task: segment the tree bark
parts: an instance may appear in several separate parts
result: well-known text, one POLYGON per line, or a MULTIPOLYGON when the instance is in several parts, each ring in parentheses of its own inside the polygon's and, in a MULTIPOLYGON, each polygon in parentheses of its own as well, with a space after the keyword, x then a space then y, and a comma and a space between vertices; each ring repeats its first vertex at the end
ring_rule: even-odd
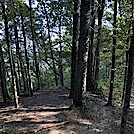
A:
MULTIPOLYGON (((14 11, 14 21, 15 29, 14 27, 15 37, 16 51, 17 60, 18 70, 18 75, 16 72, 16 76, 17 86, 16 84, 17 88, 17 92, 19 96, 21 89, 21 84, 20 75, 19 62, 19 44, 18 35, 17 24, 15 18, 16 18, 16 14, 14 11)), ((15 10, 14 6, 14 2, 13 5, 13 7, 15 10)), ((15 66, 15 65, 14 64, 14 66, 15 66)))
POLYGON ((64 77, 63 70, 62 57, 62 39, 61 30, 62 22, 61 24, 62 19, 61 21, 61 14, 62 16, 61 11, 62 11, 61 6, 61 2, 62 1, 58 0, 59 4, 59 23, 58 27, 59 29, 58 33, 60 41, 59 42, 59 49, 60 47, 59 54, 59 69, 60 81, 60 85, 63 86, 64 86, 64 77))
POLYGON ((29 59, 28 54, 27 45, 25 32, 24 21, 24 19, 22 13, 22 7, 20 3, 20 8, 21 12, 20 10, 21 20, 22 30, 24 41, 24 43, 25 55, 27 67, 26 71, 27 69, 26 73, 28 77, 28 85, 31 97, 32 95, 33 97, 33 91, 31 85, 30 71, 29 59))
POLYGON ((132 0, 132 19, 133 17, 132 24, 132 32, 133 32, 131 40, 130 47, 128 52, 129 56, 128 64, 127 79, 126 86, 126 90, 124 102, 122 114, 121 121, 121 125, 120 134, 127 134, 126 123, 127 125, 128 113, 130 105, 131 90, 133 78, 134 66, 134 13, 133 15, 134 7, 134 0, 132 0))
POLYGON ((74 7, 73 22, 73 38, 72 43, 71 58, 71 87, 70 96, 68 97, 73 98, 74 98, 74 91, 76 88, 77 82, 76 84, 76 80, 77 76, 76 78, 77 73, 76 75, 77 63, 78 48, 79 36, 79 23, 80 7, 80 0, 74 0, 74 7))
POLYGON ((114 87, 114 82, 115 68, 115 54, 116 40, 116 28, 117 28, 116 24, 117 10, 117 0, 115 0, 114 3, 114 16, 113 31, 113 41, 112 56, 112 63, 111 72, 110 87, 108 101, 106 105, 108 106, 112 106, 113 91, 114 87))
POLYGON ((1 86, 2 90, 3 100, 6 104, 7 100, 8 99, 10 98, 7 87, 6 74, 5 65, 4 61, 2 47, 0 43, 0 74, 1 86))
POLYGON ((95 13, 94 8, 94 0, 92 0, 91 5, 91 15, 92 19, 91 24, 91 40, 90 38, 91 42, 89 46, 89 54, 88 59, 87 74, 87 86, 86 91, 93 91, 94 90, 93 83, 93 46, 94 42, 93 44, 94 36, 94 30, 95 20, 95 16, 94 11, 95 13))
POLYGON ((126 63, 124 72, 125 72, 124 80, 123 87, 122 95, 121 106, 123 105, 124 97, 125 97, 126 85, 127 76, 128 64, 128 50, 126 53, 126 63))
POLYGON ((30 12, 30 21, 31 27, 32 37, 33 49, 34 63, 36 71, 36 73, 35 73, 37 78, 38 84, 37 90, 38 89, 40 89, 40 75, 39 64, 37 60, 37 54, 36 50, 35 39, 33 25, 32 12, 32 5, 31 0, 29 0, 30 12))
POLYGON ((95 64, 95 71, 94 78, 95 76, 94 80, 95 78, 95 82, 96 86, 95 84, 96 87, 94 88, 98 88, 99 74, 100 60, 100 52, 101 38, 101 32, 102 24, 102 20, 104 9, 105 0, 98 0, 99 5, 98 8, 98 31, 97 46, 95 52, 95 62, 94 60, 95 64))
POLYGON ((76 89, 74 91, 74 98, 73 103, 76 107, 82 105, 82 93, 86 91, 86 83, 87 69, 87 65, 88 55, 90 39, 90 0, 84 0, 82 1, 81 2, 81 8, 80 13, 81 11, 80 22, 80 42, 78 48, 78 54, 77 71, 77 80, 76 78, 77 85, 76 89))
POLYGON ((14 62, 13 60, 11 47, 9 43, 9 36, 8 27, 8 23, 6 11, 5 0, 2 4, 3 14, 4 18, 5 30, 6 39, 8 51, 10 66, 11 70, 12 82, 13 92, 14 98, 15 108, 18 108, 19 104, 18 103, 18 99, 16 86, 15 79, 15 72, 14 68, 15 70, 14 65, 13 61, 14 62))

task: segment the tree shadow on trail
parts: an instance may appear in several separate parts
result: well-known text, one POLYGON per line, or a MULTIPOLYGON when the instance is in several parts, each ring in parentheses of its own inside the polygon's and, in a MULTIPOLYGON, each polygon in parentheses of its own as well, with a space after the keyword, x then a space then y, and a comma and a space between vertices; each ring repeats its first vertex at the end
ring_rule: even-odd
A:
POLYGON ((49 107, 50 108, 42 109, 23 109, 25 110, 21 109, 11 110, 0 111, 0 114, 7 112, 5 113, 12 113, 13 114, 21 112, 29 113, 32 112, 55 112, 67 110, 71 110, 71 108, 69 107, 64 108, 66 107, 61 108, 63 107, 57 108, 58 107, 53 108, 49 107))
POLYGON ((61 119, 60 117, 64 110, 70 110, 70 105, 72 104, 72 100, 71 100, 68 98, 67 97, 69 92, 67 91, 61 91, 55 90, 57 91, 47 91, 35 93, 33 97, 21 98, 19 98, 20 106, 18 109, 15 109, 13 105, 8 105, 11 106, 0 104, 3 106, 0 108, 0 133, 14 134, 29 133, 37 133, 39 130, 41 134, 43 128, 43 134, 47 133, 48 129, 50 129, 59 126, 57 127, 62 127, 66 125, 67 122, 66 121, 61 119))
POLYGON ((61 91, 55 90, 57 91, 53 90, 55 91, 46 91, 39 93, 35 93, 33 97, 24 98, 20 98, 20 101, 23 107, 27 108, 30 107, 35 106, 50 107, 60 107, 67 106, 69 107, 72 103, 72 99, 71 101, 68 97, 69 93, 68 89, 67 91, 65 90, 66 91, 61 91))
POLYGON ((13 102, 9 102, 5 103, 4 102, 0 102, 0 108, 4 108, 12 106, 14 106, 14 103, 13 102))

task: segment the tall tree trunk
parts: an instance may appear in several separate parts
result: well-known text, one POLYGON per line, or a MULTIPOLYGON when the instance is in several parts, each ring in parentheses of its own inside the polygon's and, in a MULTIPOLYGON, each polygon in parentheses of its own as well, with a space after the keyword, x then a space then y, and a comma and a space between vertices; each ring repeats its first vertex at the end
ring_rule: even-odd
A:
POLYGON ((76 75, 77 61, 78 50, 79 34, 79 23, 80 7, 80 0, 74 0, 74 5, 73 9, 74 7, 73 22, 73 38, 72 43, 71 58, 71 87, 70 96, 68 97, 73 98, 74 98, 74 89, 76 89, 76 84, 77 86, 76 80, 77 76, 76 78, 77 73, 76 75))
POLYGON ((7 88, 6 74, 6 73, 4 60, 3 55, 2 47, 0 43, 0 74, 1 86, 2 90, 3 100, 6 104, 7 100, 8 99, 10 98, 7 88))
POLYGON ((60 47, 59 54, 59 71, 60 81, 60 85, 63 86, 64 86, 64 76, 63 71, 62 58, 62 42, 61 29, 61 20, 62 22, 61 17, 62 13, 61 15, 62 8, 61 10, 62 6, 61 8, 61 4, 60 0, 59 1, 59 17, 58 15, 59 19, 59 25, 58 26, 59 30, 59 34, 58 32, 59 36, 59 40, 60 38, 59 45, 59 49, 60 47))
MULTIPOLYGON (((16 53, 18 61, 18 65, 21 65, 19 66, 18 67, 18 74, 19 76, 21 72, 23 82, 24 90, 24 92, 27 92, 29 90, 27 88, 25 75, 23 66, 22 62, 23 62, 21 57, 21 53, 19 44, 18 35, 18 31, 15 23, 15 31, 16 35, 15 33, 16 45, 16 53), (19 68, 20 66, 20 70, 19 68)), ((22 90, 20 86, 20 90, 21 92, 22 90)), ((20 77, 20 81, 22 80, 21 79, 20 77)), ((20 83, 20 85, 21 87, 21 82, 20 83)))
POLYGON ((15 70, 14 65, 13 61, 14 62, 13 60, 11 47, 9 43, 9 38, 8 27, 8 23, 6 11, 5 0, 2 4, 3 14, 4 18, 5 30, 6 39, 8 51, 10 66, 11 70, 12 82, 13 91, 14 97, 15 108, 18 108, 19 104, 18 103, 18 99, 16 86, 15 79, 15 71, 14 73, 15 70))
POLYGON ((116 40, 116 28, 117 28, 116 24, 117 10, 117 0, 115 0, 114 3, 114 16, 113 31, 113 41, 112 56, 112 63, 111 72, 110 87, 108 101, 106 105, 111 106, 112 106, 112 98, 113 94, 114 82, 115 68, 115 54, 116 40))
POLYGON ((40 89, 40 75, 39 68, 39 64, 37 60, 37 55, 35 42, 35 38, 34 34, 33 25, 32 12, 32 5, 31 0, 29 0, 30 12, 30 19, 31 29, 32 35, 33 49, 34 63, 36 71, 36 75, 38 83, 38 85, 37 89, 40 89))
POLYGON ((86 91, 93 91, 94 90, 93 83, 93 47, 94 33, 95 18, 95 16, 94 11, 95 13, 94 8, 94 0, 92 0, 91 3, 91 15, 92 19, 91 24, 91 40, 90 38, 91 42, 89 46, 88 62, 87 71, 87 86, 86 91))
POLYGON ((46 7, 44 2, 41 3, 43 4, 46 18, 47 23, 46 21, 47 25, 48 35, 50 47, 50 52, 53 66, 53 70, 55 77, 55 83, 57 87, 58 85, 57 73, 55 63, 54 56, 52 48, 52 42, 50 32, 49 19, 48 15, 47 14, 46 7))
MULTIPOLYGON (((18 67, 18 74, 19 76, 21 72, 23 82, 24 90, 24 92, 28 91, 27 87, 26 82, 27 81, 25 77, 26 77, 24 71, 23 64, 22 63, 23 61, 22 60, 20 48, 19 41, 18 33, 17 24, 15 20, 14 19, 15 27, 15 32, 16 46, 16 53, 18 61, 18 65, 21 65, 19 66, 18 67), (20 66, 20 70, 19 68, 20 66)), ((20 84, 20 89, 22 92, 21 87, 21 81, 20 84)), ((15 16, 16 18, 16 13, 15 16)))
POLYGON ((89 48, 90 38, 89 34, 90 36, 90 0, 82 0, 81 3, 81 7, 80 14, 81 12, 80 21, 80 42, 78 48, 78 54, 77 71, 77 80, 76 78, 77 85, 76 89, 74 91, 74 98, 73 102, 76 107, 82 105, 82 96, 83 90, 85 93, 86 89, 86 84, 87 66, 88 54, 89 48))
MULTIPOLYGON (((17 60, 18 70, 18 75, 16 72, 16 77, 18 85, 17 83, 17 90, 18 96, 21 90, 21 84, 20 75, 19 62, 19 43, 18 36, 17 23, 15 19, 16 18, 16 14, 14 11, 14 17, 15 31, 14 29, 15 33, 15 37, 16 51, 17 60)), ((13 5, 14 10, 15 10, 14 6, 14 2, 13 5)), ((15 65, 14 64, 14 66, 15 66, 15 65)))
MULTIPOLYGON (((27 66, 25 66, 24 61, 21 62, 22 65, 23 73, 24 73, 25 85, 26 85, 26 89, 24 89, 24 91, 26 94, 29 93, 29 82, 27 77, 28 77, 27 66)), ((25 88, 25 87, 24 87, 25 88)))
POLYGON ((31 97, 32 95, 33 97, 33 91, 31 85, 30 71, 29 59, 28 54, 27 45, 25 32, 24 21, 24 19, 22 13, 22 7, 20 3, 20 11, 21 15, 20 13, 21 17, 21 20, 22 30, 24 41, 25 57, 26 59, 27 69, 26 73, 28 77, 28 85, 31 97))
POLYGON ((101 32, 102 24, 102 20, 104 9, 105 0, 98 0, 98 5, 99 3, 98 10, 98 31, 97 46, 95 52, 95 62, 94 60, 95 64, 95 74, 94 75, 95 79, 94 77, 96 86, 95 88, 97 88, 98 87, 99 75, 100 59, 100 52, 101 38, 101 32))
POLYGON ((126 85, 127 76, 128 64, 128 50, 126 53, 126 61, 125 68, 124 72, 125 72, 124 80, 123 87, 122 95, 121 106, 123 105, 124 97, 125 97, 126 85))
MULTIPOLYGON (((127 124, 128 113, 130 105, 131 90, 133 78, 134 66, 134 15, 132 11, 132 19, 133 19, 132 22, 132 32, 133 32, 131 40, 130 47, 128 52, 129 56, 128 65, 127 80, 126 85, 126 90, 124 102, 122 114, 121 121, 121 125, 120 134, 127 134, 126 124, 127 124)), ((134 10, 134 0, 132 0, 132 10, 133 12, 134 10)))
MULTIPOLYGON (((127 76, 128 64, 128 60, 129 54, 128 56, 128 51, 126 51, 125 59, 126 58, 125 64, 124 75, 125 73, 124 77, 123 88, 122 95, 121 106, 123 106, 124 99, 125 95, 126 87, 127 76)), ((121 4, 121 0, 118 1, 119 5, 120 16, 122 19, 123 13, 122 15, 121 4)), ((127 38, 126 44, 129 44, 130 38, 129 36, 127 38)), ((129 35, 130 35, 130 29, 128 29, 128 31, 127 35, 129 35)), ((131 27, 131 22, 129 22, 129 27, 131 27)), ((121 23, 122 23, 121 19, 120 22, 121 23)), ((127 17, 126 20, 127 22, 127 17)), ((127 0, 127 2, 128 2, 128 1, 127 0)))

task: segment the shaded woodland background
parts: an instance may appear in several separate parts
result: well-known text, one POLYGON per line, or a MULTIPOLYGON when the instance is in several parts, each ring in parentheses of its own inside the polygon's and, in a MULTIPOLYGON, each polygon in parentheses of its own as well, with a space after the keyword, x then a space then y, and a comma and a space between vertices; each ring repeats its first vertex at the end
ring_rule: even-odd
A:
POLYGON ((134 69, 133 71, 134 63, 134 1, 126 0, 81 0, 83 1, 77 0, 51 0, 53 1, 45 0, 13 1, 5 0, 0 3, 0 68, 1 91, 0 94, 1 100, 4 104, 13 102, 18 109, 19 105, 19 97, 32 97, 35 92, 65 88, 70 90, 69 98, 73 100, 71 108, 83 106, 83 100, 87 94, 95 94, 101 96, 106 102, 105 106, 119 106, 122 113, 120 113, 121 121, 121 129, 120 134, 127 133, 126 128, 130 105, 133 112, 134 106, 133 108, 134 84, 133 79, 134 69))

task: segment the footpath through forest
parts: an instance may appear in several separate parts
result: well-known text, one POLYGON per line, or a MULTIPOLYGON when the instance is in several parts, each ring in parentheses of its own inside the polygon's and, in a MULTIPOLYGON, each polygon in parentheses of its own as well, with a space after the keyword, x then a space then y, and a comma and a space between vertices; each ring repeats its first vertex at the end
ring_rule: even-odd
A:
MULTIPOLYGON (((72 100, 68 98, 69 91, 66 89, 60 89, 58 90, 45 91, 41 92, 35 93, 33 97, 21 98, 20 99, 21 107, 17 110, 13 107, 15 106, 8 106, 0 107, 0 134, 56 134, 117 134, 119 133, 120 125, 120 109, 113 107, 114 108, 104 107, 105 101, 101 96, 93 95, 85 95, 84 103, 83 107, 82 107, 78 109, 74 108, 71 111, 70 107, 72 104, 72 100)), ((133 113, 134 115, 134 110, 132 107, 130 114, 130 118, 128 130, 128 134, 134 134, 134 120, 133 113)))

